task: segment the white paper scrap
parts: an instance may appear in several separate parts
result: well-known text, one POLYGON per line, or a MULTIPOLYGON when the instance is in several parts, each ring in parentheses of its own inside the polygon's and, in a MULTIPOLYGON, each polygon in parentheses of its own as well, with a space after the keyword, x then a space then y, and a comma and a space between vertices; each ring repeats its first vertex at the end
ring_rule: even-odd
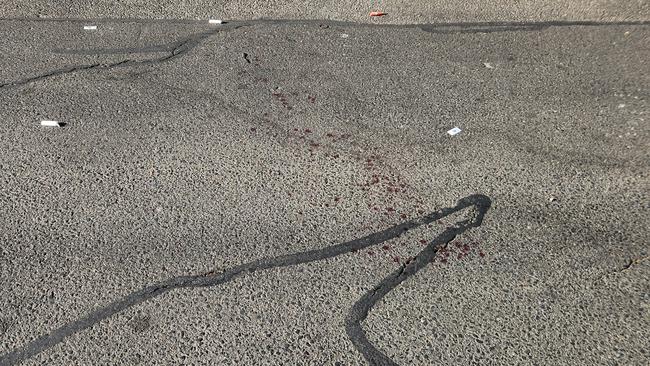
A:
POLYGON ((209 23, 212 24, 221 24, 224 22, 220 19, 209 19, 209 23))
POLYGON ((48 120, 45 120, 41 121, 41 126, 52 127, 60 127, 60 125, 58 121, 48 120))
POLYGON ((459 129, 461 128, 455 127, 446 132, 450 135, 453 136, 461 132, 463 130, 459 129))
POLYGON ((82 28, 85 30, 96 30, 97 28, 97 26, 95 25, 87 25, 82 28))

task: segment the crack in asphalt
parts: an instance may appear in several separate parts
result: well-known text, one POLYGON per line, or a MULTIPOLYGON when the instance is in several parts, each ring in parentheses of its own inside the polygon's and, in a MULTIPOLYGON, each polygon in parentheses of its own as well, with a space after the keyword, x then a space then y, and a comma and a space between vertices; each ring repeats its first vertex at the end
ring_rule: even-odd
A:
POLYGON ((0 84, 0 89, 7 89, 20 86, 56 76, 90 70, 106 70, 121 67, 158 64, 178 58, 188 53, 206 39, 215 34, 225 29, 213 29, 192 35, 184 39, 164 45, 151 46, 140 48, 111 49, 103 50, 55 50, 55 52, 62 53, 92 55, 118 53, 135 53, 158 52, 166 52, 166 55, 159 57, 141 60, 126 59, 111 63, 99 63, 71 66, 54 70, 38 75, 0 84))
POLYGON ((635 266, 638 265, 644 261, 650 259, 650 256, 644 256, 642 257, 636 257, 628 259, 626 264, 619 269, 618 269, 613 272, 617 272, 620 273, 629 270, 635 266))
POLYGON ((624 265, 619 268, 603 273, 597 277, 596 277, 595 281, 599 281, 606 277, 619 273, 623 273, 633 269, 634 267, 639 265, 646 260, 650 259, 650 256, 643 256, 637 257, 629 258, 624 265))
MULTIPOLYGON (((167 56, 143 60, 137 60, 127 59, 112 63, 102 63, 79 65, 53 70, 43 74, 0 84, 0 90, 23 85, 59 75, 95 69, 100 70, 106 70, 120 67, 156 64, 172 60, 187 53, 207 38, 221 31, 266 24, 288 25, 297 24, 307 25, 314 24, 321 26, 325 23, 329 25, 364 27, 418 28, 425 32, 441 34, 505 32, 520 31, 538 31, 553 27, 582 26, 597 26, 648 25, 650 21, 615 21, 611 22, 593 21, 553 21, 531 22, 468 22, 417 24, 371 24, 340 21, 311 19, 307 20, 277 19, 259 19, 255 20, 227 22, 226 25, 193 35, 183 40, 167 44, 133 48, 74 50, 53 50, 53 52, 63 54, 97 55, 106 54, 129 54, 155 52, 170 52, 167 56)), ((11 18, 0 18, 0 21, 38 21, 61 22, 77 22, 86 20, 61 18, 43 19, 11 18)), ((149 23, 162 21, 129 19, 93 19, 94 22, 149 23)), ((172 23, 194 24, 200 21, 180 20, 167 20, 172 23)), ((250 62, 245 53, 246 62, 250 62)))
POLYGON ((199 275, 174 277, 131 293, 76 320, 70 322, 46 334, 40 336, 23 346, 0 356, 0 366, 16 365, 50 348, 76 333, 89 328, 122 311, 175 289, 210 287, 226 283, 240 276, 266 269, 281 268, 328 259, 376 245, 398 237, 407 231, 436 221, 467 208, 473 207, 476 213, 472 218, 461 221, 447 228, 430 242, 415 258, 385 278, 376 286, 361 297, 350 310, 345 320, 346 333, 355 347, 371 365, 388 366, 397 364, 369 342, 363 330, 361 324, 367 317, 372 307, 397 286, 432 262, 437 252, 459 235, 472 228, 479 227, 492 203, 488 196, 476 194, 460 199, 455 206, 445 208, 427 215, 351 241, 319 249, 257 260, 227 269, 222 272, 210 271, 199 275))

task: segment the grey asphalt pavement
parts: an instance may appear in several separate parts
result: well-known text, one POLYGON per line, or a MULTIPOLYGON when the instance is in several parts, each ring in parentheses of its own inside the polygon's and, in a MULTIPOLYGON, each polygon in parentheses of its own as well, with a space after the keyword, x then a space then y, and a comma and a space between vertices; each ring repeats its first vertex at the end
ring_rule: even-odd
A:
POLYGON ((193 0, 189 1, 167 0, 68 0, 64 1, 28 0, 3 0, 0 4, 0 18, 87 18, 203 19, 213 17, 232 20, 271 19, 323 19, 385 24, 390 23, 400 24, 450 22, 529 21, 563 20, 568 21, 616 21, 647 20, 650 16, 650 2, 643 0, 572 0, 568 1, 544 0, 475 0, 462 2, 451 0, 406 1, 400 0, 314 0, 310 1, 296 0, 193 0), (369 11, 381 11, 388 14, 381 18, 369 18, 369 11))
POLYGON ((648 101, 650 28, 643 16, 583 22, 561 20, 489 24, 355 24, 328 20, 236 21, 214 26, 202 21, 96 20, 0 20, 0 281, 0 365, 176 365, 360 365, 368 363, 410 365, 647 365, 650 355, 650 286, 648 182, 650 161, 648 101), (40 127, 43 119, 61 121, 63 128, 40 127), (455 126, 463 130, 453 137, 446 132, 455 126))

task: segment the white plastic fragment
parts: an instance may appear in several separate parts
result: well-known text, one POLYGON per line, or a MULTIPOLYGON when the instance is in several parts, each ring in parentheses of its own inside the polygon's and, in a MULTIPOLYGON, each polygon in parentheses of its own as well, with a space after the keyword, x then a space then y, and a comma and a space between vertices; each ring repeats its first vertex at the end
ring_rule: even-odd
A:
POLYGON ((95 25, 87 25, 82 28, 85 30, 96 30, 97 28, 97 26, 95 25))
POLYGON ((453 136, 461 132, 463 130, 459 129, 461 128, 455 127, 446 132, 450 135, 453 136))
POLYGON ((58 121, 48 120, 42 120, 41 122, 41 126, 50 127, 60 127, 60 123, 58 121))
POLYGON ((209 19, 209 24, 221 24, 224 22, 220 19, 209 19))
POLYGON ((482 64, 484 65, 484 66, 489 69, 493 69, 494 67, 489 63, 486 62, 482 64))

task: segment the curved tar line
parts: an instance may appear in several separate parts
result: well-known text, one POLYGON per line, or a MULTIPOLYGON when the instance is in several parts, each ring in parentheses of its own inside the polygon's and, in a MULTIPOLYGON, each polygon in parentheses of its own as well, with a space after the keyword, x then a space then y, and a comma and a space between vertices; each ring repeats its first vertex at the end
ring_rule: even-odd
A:
MULTIPOLYGON (((0 89, 9 89, 56 76, 90 70, 108 70, 116 68, 158 64, 170 61, 183 56, 188 53, 202 42, 211 36, 227 29, 237 29, 237 27, 221 27, 217 29, 213 29, 192 35, 184 39, 164 45, 156 45, 139 49, 112 49, 100 50, 74 51, 63 51, 63 53, 96 54, 144 53, 149 52, 166 52, 166 55, 159 57, 140 60, 126 59, 110 63, 100 63, 76 65, 52 70, 42 74, 8 82, 0 83, 0 89)), ((55 50, 54 53, 61 53, 61 50, 55 50)))
POLYGON ((331 258, 385 242, 400 236, 407 231, 432 222, 469 207, 475 207, 477 214, 471 219, 457 222, 455 226, 449 227, 429 243, 415 258, 387 277, 355 303, 345 320, 346 332, 355 346, 371 365, 397 365, 393 361, 371 344, 362 329, 361 323, 367 316, 372 307, 399 284, 422 269, 433 260, 438 250, 443 247, 457 236, 470 229, 481 225, 484 216, 491 204, 490 198, 483 195, 471 195, 458 201, 456 206, 439 210, 417 219, 409 221, 361 238, 329 247, 254 261, 237 266, 220 273, 210 272, 193 276, 179 276, 145 287, 94 311, 81 318, 66 324, 0 357, 0 365, 15 365, 40 353, 61 342, 68 337, 92 326, 124 310, 175 289, 215 286, 226 283, 238 277, 255 271, 292 266, 331 258))

